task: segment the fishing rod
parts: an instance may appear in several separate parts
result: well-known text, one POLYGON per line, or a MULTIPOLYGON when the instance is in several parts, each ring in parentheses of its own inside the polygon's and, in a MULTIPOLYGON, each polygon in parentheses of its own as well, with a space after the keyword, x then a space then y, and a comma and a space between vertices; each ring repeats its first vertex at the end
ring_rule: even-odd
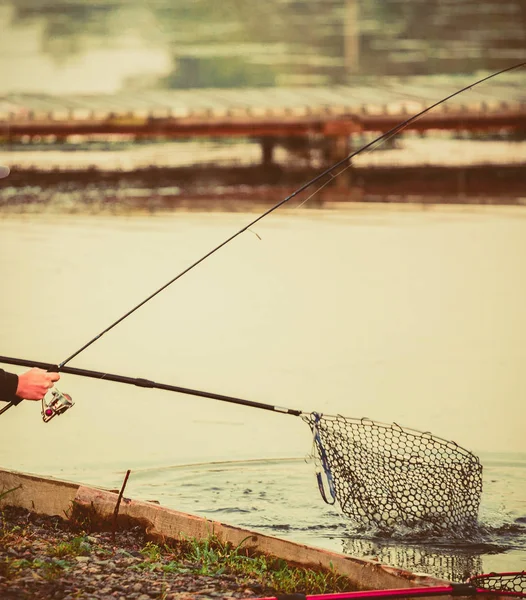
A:
POLYGON ((74 358, 88 348, 103 336, 187 273, 253 226, 301 193, 329 175, 334 178, 333 173, 339 167, 351 162, 353 158, 392 137, 433 109, 455 97, 491 79, 503 74, 526 66, 526 61, 500 70, 484 77, 452 93, 411 116, 360 148, 341 159, 298 188, 289 195, 265 211, 187 267, 120 317, 66 358, 56 366, 55 371, 61 371, 74 358))
MULTIPOLYGON (((156 389, 180 393, 227 402, 296 416, 302 416, 302 411, 272 405, 219 394, 156 382, 148 379, 125 376, 114 374, 65 366, 60 370, 64 373, 89 378, 126 384, 144 388, 156 389)), ((59 366, 49 363, 3 356, 0 356, 0 363, 33 368, 39 368, 49 371, 56 371, 59 366)), ((48 420, 57 414, 61 414, 70 407, 68 402, 61 400, 55 402, 55 406, 47 406, 44 410, 49 410, 48 420)), ((53 390, 56 395, 65 395, 53 390)))
MULTIPOLYGON (((64 371, 64 367, 71 361, 107 333, 183 276, 257 223, 307 189, 328 176, 336 177, 340 174, 332 175, 333 171, 346 164, 350 166, 353 158, 392 137, 433 109, 460 94, 504 73, 526 66, 526 61, 503 69, 482 78, 450 94, 400 123, 357 150, 352 152, 313 178, 302 185, 289 195, 265 211, 229 237, 184 269, 174 277, 121 316, 93 338, 83 345, 60 363, 54 367, 55 372, 64 371)), ((0 411, 0 415, 18 402, 12 401, 0 411)), ((63 394, 61 403, 68 408, 74 404, 65 402, 63 394)))
POLYGON ((301 186, 285 198, 274 205, 201 257, 116 320, 105 329, 74 352, 57 365, 60 372, 64 366, 132 314, 183 276, 233 240, 270 214, 319 181, 333 173, 336 169, 352 160, 356 156, 395 135, 433 109, 460 94, 504 73, 526 66, 526 61, 503 69, 482 78, 452 93, 393 127, 386 132, 340 160, 301 186))
POLYGON ((251 598, 251 600, 375 600, 397 598, 410 598, 440 596, 470 596, 480 594, 519 597, 526 597, 526 571, 520 572, 491 573, 472 576, 464 583, 451 583, 447 585, 377 590, 356 591, 335 593, 306 595, 302 593, 281 594, 272 597, 260 598, 251 598))
MULTIPOLYGON (((500 70, 484 77, 450 94, 406 119, 365 145, 341 159, 298 188, 288 196, 271 207, 201 257, 120 317, 98 334, 57 365, 57 370, 62 371, 63 367, 82 352, 156 296, 183 276, 240 235, 252 227, 264 218, 322 179, 328 176, 337 177, 332 175, 333 171, 345 164, 350 162, 353 158, 392 137, 433 109, 455 97, 491 79, 503 74, 526 66, 526 61, 500 70)), ((2 176, 9 174, 9 169, 2 176)))

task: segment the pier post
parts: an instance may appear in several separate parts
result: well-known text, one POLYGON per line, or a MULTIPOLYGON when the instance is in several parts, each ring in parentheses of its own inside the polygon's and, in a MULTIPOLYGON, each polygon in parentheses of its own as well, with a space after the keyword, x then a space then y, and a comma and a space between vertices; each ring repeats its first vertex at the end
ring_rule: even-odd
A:
MULTIPOLYGON (((330 164, 333 164, 343 159, 350 154, 352 145, 350 136, 346 135, 342 136, 337 136, 329 138, 328 156, 330 164)), ((345 170, 346 164, 344 164, 332 173, 335 175, 341 172, 331 183, 330 187, 333 191, 338 190, 339 193, 345 193, 352 188, 353 180, 352 169, 345 170)))
POLYGON ((326 157, 329 163, 335 163, 340 160, 346 157, 351 151, 351 145, 350 136, 346 135, 341 135, 337 136, 332 136, 327 139, 327 144, 328 142, 326 157))
POLYGON ((271 166, 273 163, 273 156, 274 152, 275 142, 274 138, 270 137, 265 137, 261 139, 262 153, 262 162, 263 166, 271 166))

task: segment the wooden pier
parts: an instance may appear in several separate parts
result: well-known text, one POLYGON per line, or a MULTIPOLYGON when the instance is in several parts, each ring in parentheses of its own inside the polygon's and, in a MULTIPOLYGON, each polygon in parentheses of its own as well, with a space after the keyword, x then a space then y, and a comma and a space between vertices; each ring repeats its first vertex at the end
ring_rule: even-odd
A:
MULTIPOLYGON (((474 77, 445 81, 431 77, 416 77, 403 80, 382 79, 381 83, 353 86, 233 89, 158 90, 108 95, 75 95, 61 96, 16 94, 0 97, 0 139, 7 141, 52 137, 61 140, 74 136, 98 136, 129 135, 141 138, 220 138, 243 137, 262 140, 263 163, 271 163, 274 144, 279 140, 303 138, 306 147, 319 137, 327 140, 330 154, 334 157, 347 153, 350 136, 370 132, 383 133, 447 95, 474 81, 474 77)), ((526 79, 522 71, 510 78, 496 79, 489 85, 485 84, 458 96, 434 109, 409 125, 408 130, 423 132, 434 130, 477 132, 526 131, 526 79)))

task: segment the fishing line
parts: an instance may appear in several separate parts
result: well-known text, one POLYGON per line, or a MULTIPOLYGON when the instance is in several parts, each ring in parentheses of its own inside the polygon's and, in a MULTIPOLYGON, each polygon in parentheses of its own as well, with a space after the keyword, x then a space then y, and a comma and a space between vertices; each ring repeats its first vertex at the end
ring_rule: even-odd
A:
MULTIPOLYGON (((303 206, 317 194, 328 185, 337 178, 345 172, 353 167, 353 163, 349 162, 350 163, 342 168, 342 170, 335 174, 329 173, 330 178, 313 192, 304 200, 294 208, 297 210, 303 206)), ((382 138, 376 138, 372 143, 373 145, 369 147, 365 150, 364 148, 360 149, 366 154, 372 152, 375 148, 374 144, 376 141, 380 145, 388 141, 394 137, 399 131, 395 131, 389 135, 387 134, 390 132, 385 133, 386 137, 382 138)))
MULTIPOLYGON (((323 185, 310 195, 307 200, 311 198, 331 181, 352 166, 352 159, 362 153, 373 149, 378 145, 390 139, 409 125, 436 107, 472 88, 500 75, 526 66, 526 61, 490 74, 450 94, 417 113, 338 161, 301 186, 288 196, 270 208, 194 262, 123 315, 65 359, 54 368, 59 372, 73 359, 160 293, 202 262, 247 230, 259 235, 250 229, 258 222, 325 177, 330 177, 323 185), (337 169, 345 164, 344 169, 335 175, 332 173, 337 169)), ((16 403, 12 402, 2 409, 2 413, 16 403)))
POLYGON ((303 206, 311 199, 335 179, 352 167, 352 163, 346 166, 339 172, 336 175, 330 174, 331 178, 323 184, 318 188, 304 200, 294 208, 296 210, 300 209, 303 206))
POLYGON ((176 281, 233 240, 270 214, 319 181, 328 176, 333 177, 333 171, 344 165, 360 154, 391 138, 412 123, 439 105, 468 90, 504 73, 526 66, 525 61, 486 76, 450 94, 402 122, 363 146, 359 149, 350 153, 307 182, 302 185, 288 196, 271 207, 186 268, 123 315, 65 359, 57 365, 59 371, 74 358, 93 344, 103 336, 176 281))

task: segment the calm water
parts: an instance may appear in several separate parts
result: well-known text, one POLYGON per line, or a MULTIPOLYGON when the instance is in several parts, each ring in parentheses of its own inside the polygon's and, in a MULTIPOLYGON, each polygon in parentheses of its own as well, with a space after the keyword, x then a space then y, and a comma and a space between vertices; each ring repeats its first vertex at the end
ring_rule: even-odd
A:
MULTIPOLYGON (((62 417, 43 425, 37 403, 24 403, 1 417, 0 464, 8 468, 119 488, 126 468, 132 470, 126 493, 134 498, 156 499, 166 506, 281 536, 455 579, 479 570, 518 570, 526 568, 526 444, 524 437, 526 382, 525 361, 526 213, 519 208, 475 207, 423 208, 391 205, 330 210, 293 209, 272 215, 189 273, 81 354, 70 365, 140 377, 294 408, 395 422, 453 440, 480 455, 485 469, 480 531, 461 545, 450 540, 424 540, 415 535, 391 540, 354 532, 339 511, 324 504, 317 491, 313 466, 303 460, 311 451, 311 432, 299 418, 186 396, 63 375, 59 388, 72 395, 77 405, 62 417)), ((0 280, 4 286, 0 302, 0 354, 58 363, 218 243, 246 224, 255 215, 175 212, 170 214, 113 216, 16 215, 4 213, 0 219, 0 280)))

